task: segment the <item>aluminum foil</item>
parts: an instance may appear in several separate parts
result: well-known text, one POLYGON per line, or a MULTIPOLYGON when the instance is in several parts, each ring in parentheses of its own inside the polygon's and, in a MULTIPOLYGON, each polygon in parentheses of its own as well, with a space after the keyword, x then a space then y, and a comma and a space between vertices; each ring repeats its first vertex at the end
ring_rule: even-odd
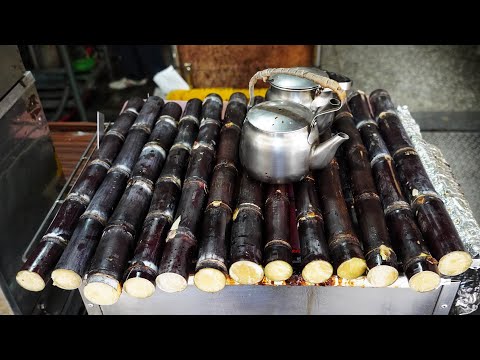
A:
MULTIPOLYGON (((407 106, 398 106, 397 111, 398 115, 420 158, 433 185, 443 201, 452 220, 468 252, 475 258, 480 258, 480 228, 463 193, 460 186, 456 180, 449 165, 438 148, 423 139, 418 125, 411 115, 407 106)), ((467 314, 473 312, 479 307, 480 301, 480 259, 475 259, 470 270, 454 279, 461 281, 460 287, 453 305, 451 313, 458 314, 467 314)))

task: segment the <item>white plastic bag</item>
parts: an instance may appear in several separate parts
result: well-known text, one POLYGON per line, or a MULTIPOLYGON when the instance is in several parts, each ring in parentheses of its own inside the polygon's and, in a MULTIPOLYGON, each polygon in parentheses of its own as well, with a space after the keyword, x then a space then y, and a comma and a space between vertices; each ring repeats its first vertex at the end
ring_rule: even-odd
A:
POLYGON ((175 70, 172 65, 154 75, 153 80, 159 88, 154 90, 156 94, 158 90, 158 95, 164 98, 170 91, 175 90, 186 90, 190 89, 188 84, 186 82, 176 70, 175 70))

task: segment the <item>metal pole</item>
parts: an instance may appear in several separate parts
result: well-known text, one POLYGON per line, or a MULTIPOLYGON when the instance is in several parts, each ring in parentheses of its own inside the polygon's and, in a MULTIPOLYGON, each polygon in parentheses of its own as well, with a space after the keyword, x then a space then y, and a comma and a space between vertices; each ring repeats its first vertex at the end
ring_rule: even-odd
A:
POLYGON ((79 90, 71 64, 69 55, 67 49, 65 45, 58 45, 59 51, 67 73, 71 87, 72 92, 75 100, 81 121, 88 121, 85 109, 82 102, 79 90))
POLYGON ((314 45, 313 63, 314 66, 316 67, 320 67, 321 65, 321 45, 314 45))

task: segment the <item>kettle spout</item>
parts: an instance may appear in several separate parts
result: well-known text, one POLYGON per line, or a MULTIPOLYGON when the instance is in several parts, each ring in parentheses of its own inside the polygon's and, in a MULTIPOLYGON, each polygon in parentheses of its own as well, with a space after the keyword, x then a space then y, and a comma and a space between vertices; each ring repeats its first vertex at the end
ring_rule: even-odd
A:
POLYGON ((324 168, 333 158, 338 148, 341 144, 349 139, 349 136, 344 133, 340 132, 336 134, 336 135, 312 148, 309 159, 310 169, 316 170, 324 168))

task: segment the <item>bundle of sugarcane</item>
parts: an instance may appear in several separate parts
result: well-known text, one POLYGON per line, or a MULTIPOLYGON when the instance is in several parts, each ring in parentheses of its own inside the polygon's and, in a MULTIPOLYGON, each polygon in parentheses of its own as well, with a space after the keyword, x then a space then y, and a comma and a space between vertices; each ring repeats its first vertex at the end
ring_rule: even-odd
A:
MULTIPOLYGON (((316 180, 319 192, 320 203, 326 230, 327 239, 330 255, 335 269, 338 276, 347 279, 354 279, 362 275, 366 269, 366 263, 359 240, 355 234, 342 191, 339 172, 339 166, 335 157, 327 166, 317 172, 316 180)), ((321 141, 331 137, 331 131, 327 130, 321 137, 321 141)))
POLYGON ((368 99, 364 93, 358 92, 350 98, 351 107, 355 119, 358 123, 361 136, 368 151, 375 182, 381 199, 388 228, 394 247, 402 259, 404 272, 409 282, 409 286, 413 289, 420 292, 432 290, 440 284, 440 277, 438 273, 437 262, 430 254, 415 221, 409 205, 405 201, 401 191, 391 156, 379 132, 377 125, 371 116, 368 99))
MULTIPOLYGON (((343 147, 354 198, 354 205, 359 223, 359 228, 368 270, 367 279, 373 286, 384 287, 392 284, 398 277, 396 253, 393 249, 384 216, 381 202, 376 189, 368 157, 368 152, 363 144, 361 136, 354 123, 352 114, 347 111, 343 111, 335 117, 333 127, 338 131, 346 133, 349 137, 343 147)), ((356 117, 360 129, 367 123, 356 117)), ((356 101, 354 96, 351 101, 356 101)))
MULTIPOLYGON (((155 283, 161 251, 169 228, 172 223, 176 208, 181 192, 181 186, 194 140, 197 136, 202 108, 202 102, 198 99, 192 99, 187 102, 183 115, 179 122, 179 129, 178 134, 170 151, 159 178, 155 185, 155 189, 147 216, 144 221, 142 231, 132 259, 125 275, 124 291, 130 295, 139 298, 145 298, 151 296, 155 290, 155 283)), ((212 101, 207 101, 204 108, 204 115, 207 115, 212 101)), ((215 101, 213 106, 218 109, 215 101)))
POLYGON ((224 124, 221 130, 215 166, 213 170, 212 179, 210 185, 210 191, 205 212, 203 216, 203 227, 199 245, 198 258, 195 271, 194 282, 199 289, 208 292, 217 292, 225 287, 227 272, 227 248, 229 236, 238 172, 238 147, 240 139, 241 128, 247 111, 247 97, 242 93, 234 93, 230 98, 225 113, 224 124))
POLYGON ((302 181, 294 183, 294 190, 296 209, 296 218, 298 231, 300 240, 302 277, 308 282, 313 283, 322 283, 331 277, 333 273, 333 268, 330 262, 330 257, 328 251, 328 246, 325 238, 323 218, 321 214, 318 196, 315 187, 315 182, 312 176, 308 175, 302 181))
MULTIPOLYGON (((135 164, 127 187, 111 216, 102 235, 88 271, 87 283, 84 289, 84 295, 91 302, 101 305, 109 305, 115 303, 120 296, 122 276, 133 249, 136 233, 144 219, 149 206, 153 190, 153 186, 162 168, 169 150, 177 133, 177 122, 181 114, 181 107, 175 103, 167 103, 164 107, 161 115, 157 121, 147 144, 142 148, 145 139, 140 147, 141 152, 135 164)), ((144 126, 153 126, 153 122, 144 126)), ((136 148, 130 151, 138 153, 136 148)))
POLYGON ((125 109, 119 116, 104 136, 98 150, 92 155, 93 159, 84 170, 60 208, 37 247, 32 252, 16 276, 17 282, 24 288, 31 291, 39 291, 43 290, 52 270, 55 266, 71 237, 80 217, 84 212, 106 175, 109 169, 123 145, 126 136, 135 119, 151 115, 157 108, 151 108, 150 104, 142 109, 144 103, 142 99, 135 97, 128 101, 125 109))
POLYGON ((450 276, 458 275, 466 271, 472 263, 472 257, 466 250, 443 202, 435 190, 415 149, 395 111, 395 108, 388 93, 384 90, 378 89, 371 93, 370 98, 374 115, 378 123, 380 132, 393 157, 399 178, 401 184, 416 218, 421 231, 433 256, 439 261, 438 266, 440 273, 450 276))
POLYGON ((281 281, 286 280, 293 274, 292 261, 292 250, 290 242, 290 224, 289 220, 290 210, 290 203, 288 195, 288 188, 286 184, 275 185, 268 185, 266 189, 265 216, 266 243, 264 249, 265 276, 270 280, 275 281, 281 281))
POLYGON ((221 126, 220 118, 223 105, 222 99, 216 94, 209 94, 205 100, 203 116, 200 127, 199 135, 193 147, 186 173, 181 196, 173 224, 167 236, 165 245, 159 266, 159 274, 156 279, 157 286, 162 290, 168 292, 175 292, 184 290, 187 285, 189 267, 193 259, 197 244, 197 232, 207 198, 209 181, 211 176, 217 143, 221 126))
MULTIPOLYGON (((237 204, 232 218, 233 220, 230 247, 230 262, 229 275, 235 281, 241 284, 255 284, 261 281, 264 277, 264 273, 262 265, 263 219, 263 199, 262 183, 250 178, 246 172, 243 172, 240 183, 237 204)), ((264 101, 262 96, 255 96, 254 101, 254 106, 264 101)))
MULTIPOLYGON (((136 192, 139 186, 147 189, 150 185, 150 178, 155 177, 158 168, 163 162, 170 145, 172 137, 175 136, 178 106, 168 104, 161 110, 161 115, 141 152, 133 170, 132 177, 126 192, 124 193, 128 178, 126 171, 132 169, 135 159, 129 155, 134 152, 138 153, 137 149, 143 145, 143 140, 140 135, 147 136, 143 127, 132 131, 136 131, 140 134, 136 139, 125 144, 125 148, 119 156, 116 162, 92 200, 77 226, 67 247, 52 273, 53 284, 63 289, 70 290, 78 288, 96 249, 104 228, 121 198, 121 203, 130 202, 130 196, 136 192), (130 154, 125 158, 126 154, 130 154)), ((147 193, 146 200, 150 199, 147 193)))

